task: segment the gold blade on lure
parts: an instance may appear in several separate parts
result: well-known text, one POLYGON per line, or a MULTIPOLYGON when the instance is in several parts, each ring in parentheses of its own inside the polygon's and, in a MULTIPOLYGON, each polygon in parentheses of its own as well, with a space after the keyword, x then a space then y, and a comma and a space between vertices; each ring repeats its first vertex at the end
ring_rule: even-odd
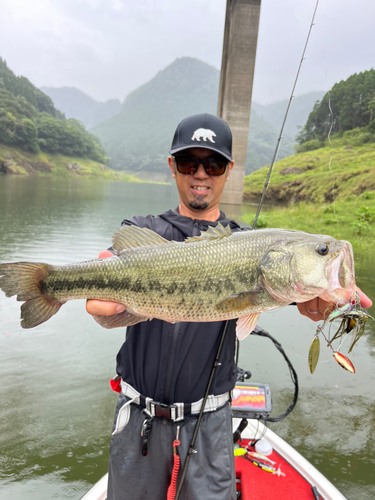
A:
POLYGON ((318 331, 315 337, 314 337, 310 346, 308 358, 309 367, 311 374, 313 374, 316 368, 319 359, 320 351, 320 342, 319 338, 318 333, 318 331))

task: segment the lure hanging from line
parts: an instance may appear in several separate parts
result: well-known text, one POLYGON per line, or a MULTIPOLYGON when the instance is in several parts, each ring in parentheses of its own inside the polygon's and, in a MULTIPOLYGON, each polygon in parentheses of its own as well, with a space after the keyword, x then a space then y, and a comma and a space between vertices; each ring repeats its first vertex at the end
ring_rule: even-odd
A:
POLYGON ((310 346, 308 358, 310 372, 313 374, 317 365, 319 359, 320 351, 320 346, 319 333, 318 330, 314 337, 310 346))
POLYGON ((358 294, 356 293, 353 299, 347 304, 341 307, 337 306, 330 314, 322 326, 318 325, 317 330, 309 349, 308 362, 310 371, 313 375, 319 359, 320 351, 320 345, 319 334, 321 333, 326 341, 328 347, 332 348, 334 360, 343 368, 351 373, 355 373, 355 369, 353 364, 348 357, 341 353, 340 349, 347 335, 351 332, 351 340, 348 352, 350 354, 354 346, 357 342, 364 332, 366 323, 370 319, 375 320, 367 311, 360 306, 360 299, 358 294), (331 323, 335 320, 341 318, 341 322, 339 328, 331 339, 325 335, 323 329, 326 323, 331 323), (341 339, 339 346, 336 351, 332 346, 332 342, 338 339, 341 339))

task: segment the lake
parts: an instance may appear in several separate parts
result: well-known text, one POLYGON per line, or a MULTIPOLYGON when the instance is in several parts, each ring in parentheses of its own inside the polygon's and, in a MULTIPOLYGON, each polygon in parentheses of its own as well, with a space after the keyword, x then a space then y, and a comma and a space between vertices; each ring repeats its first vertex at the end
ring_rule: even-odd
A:
MULTIPOLYGON (((124 339, 125 329, 104 330, 86 313, 84 301, 70 301, 49 321, 32 330, 23 330, 19 324, 19 303, 0 294, 0 499, 5 500, 79 499, 107 470, 108 450, 116 399, 107 382, 115 373, 115 357, 124 339)), ((310 375, 306 356, 317 325, 301 316, 293 306, 263 314, 259 324, 282 343, 299 376, 300 392, 297 408, 284 420, 271 428, 284 438, 331 480, 349 500, 369 500, 375 498, 375 325, 369 321, 364 335, 349 356, 358 371, 355 375, 346 372, 335 363, 329 349, 322 344, 320 359, 315 373, 310 375)), ((173 185, 132 184, 74 179, 6 177, 0 175, 0 262, 35 261, 62 264, 96 258, 99 252, 111 245, 111 236, 123 219, 135 214, 158 214, 179 204, 177 194, 173 185)), ((252 372, 254 382, 270 383, 275 416, 284 412, 291 402, 294 390, 285 361, 269 340, 250 336, 240 345, 240 366, 252 372)), ((375 298, 375 260, 356 255, 359 271, 358 284, 370 297, 375 298)), ((255 207, 243 205, 241 213, 255 212, 255 207)))

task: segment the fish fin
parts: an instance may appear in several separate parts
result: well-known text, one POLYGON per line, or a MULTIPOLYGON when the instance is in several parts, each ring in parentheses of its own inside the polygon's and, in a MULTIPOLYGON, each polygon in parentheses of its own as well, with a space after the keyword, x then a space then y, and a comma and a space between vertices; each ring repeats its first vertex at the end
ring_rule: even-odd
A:
POLYGON ((185 243, 188 243, 198 241, 203 241, 220 239, 231 236, 232 230, 228 224, 225 228, 222 224, 218 223, 216 227, 211 226, 205 231, 201 232, 200 236, 196 236, 190 237, 185 240, 185 243))
POLYGON ((21 326, 24 328, 32 328, 46 321, 57 312, 64 303, 53 299, 47 294, 43 294, 41 290, 41 283, 48 274, 52 266, 47 264, 39 263, 18 262, 18 263, 0 264, 0 289, 2 289, 7 297, 17 295, 17 301, 25 301, 21 308, 21 326))
POLYGON ((125 311, 112 316, 102 316, 92 315, 97 323, 104 328, 109 329, 131 326, 136 324, 140 322, 146 321, 151 318, 149 318, 138 316, 125 311))
POLYGON ((216 305, 217 309, 223 312, 231 312, 242 311, 252 306, 256 306, 260 304, 262 298, 266 292, 263 290, 253 290, 251 291, 241 292, 228 297, 216 305))
POLYGON ((45 322, 58 312, 60 308, 65 302, 61 302, 51 299, 47 294, 43 294, 30 300, 28 300, 22 304, 21 309, 21 324, 22 328, 27 329, 35 327, 45 322))
POLYGON ((17 301, 25 301, 37 297, 41 294, 40 287, 40 282, 46 277, 51 266, 47 264, 39 263, 18 262, 14 263, 0 264, 0 288, 8 298, 17 295, 17 301))
POLYGON ((170 242, 148 228, 141 228, 137 226, 123 226, 115 232, 112 238, 113 245, 111 246, 118 256, 122 250, 137 247, 141 247, 155 245, 160 245, 170 243, 170 242))
POLYGON ((236 325, 236 333, 238 340, 242 340, 250 334, 255 328, 257 324, 258 320, 260 316, 260 313, 255 313, 247 316, 244 316, 238 319, 236 325))

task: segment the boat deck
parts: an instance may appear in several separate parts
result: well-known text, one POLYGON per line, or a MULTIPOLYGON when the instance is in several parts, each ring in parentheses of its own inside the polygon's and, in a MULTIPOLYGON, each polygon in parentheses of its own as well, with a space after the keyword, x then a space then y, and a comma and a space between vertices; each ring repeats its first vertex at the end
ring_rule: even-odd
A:
MULTIPOLYGON (((282 499, 295 500, 314 500, 314 496, 311 484, 303 477, 281 456, 274 450, 272 454, 267 457, 276 463, 272 466, 277 470, 279 469, 283 474, 277 475, 262 469, 254 464, 243 456, 235 457, 235 463, 237 490, 241 491, 241 500, 253 500, 257 499, 268 500, 278 500, 282 499)), ((242 440, 240 446, 246 446, 249 440, 242 440)), ((319 495, 315 500, 324 500, 319 495)), ((249 450, 255 451, 253 448, 249 447, 249 450)))
MULTIPOLYGON (((261 469, 241 457, 236 457, 236 475, 239 479, 238 488, 242 492, 241 500, 278 500, 282 499, 295 500, 345 500, 345 498, 333 484, 309 462, 285 441, 271 430, 256 420, 248 420, 248 427, 243 431, 242 436, 245 443, 257 436, 265 434, 264 438, 271 444, 273 451, 269 458, 276 462, 275 467, 283 472, 286 476, 277 476, 261 469), (316 495, 311 489, 314 485, 317 491, 316 495)), ((233 419, 233 428, 236 429, 241 419, 233 419)))
MULTIPOLYGON (((258 467, 245 458, 241 457, 235 457, 237 488, 241 493, 241 500, 279 500, 283 499, 292 500, 346 500, 333 484, 321 474, 318 470, 287 443, 270 429, 264 427, 262 423, 255 420, 249 420, 247 428, 243 431, 241 444, 246 445, 248 441, 266 432, 265 439, 271 444, 273 451, 269 458, 277 463, 273 466, 281 471, 286 476, 273 474, 258 467), (311 489, 316 486, 316 493, 311 489)), ((107 474, 84 495, 81 500, 107 500, 107 474)), ((237 429, 240 419, 233 419, 233 428, 237 429)))

